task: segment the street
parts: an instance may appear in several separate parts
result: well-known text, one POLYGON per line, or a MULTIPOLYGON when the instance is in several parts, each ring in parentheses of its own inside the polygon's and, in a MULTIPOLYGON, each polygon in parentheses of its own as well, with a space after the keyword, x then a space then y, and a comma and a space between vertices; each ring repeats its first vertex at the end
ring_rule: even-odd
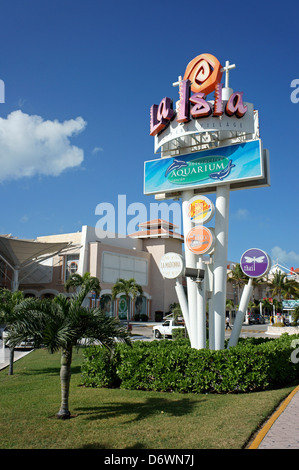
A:
MULTIPOLYGON (((151 322, 131 322, 132 328, 132 337, 133 341, 137 340, 152 341, 154 338, 152 328, 157 323, 151 322)), ((244 338, 247 337, 274 337, 265 334, 268 325, 267 323, 262 325, 251 325, 243 324, 241 332, 240 337, 244 338)), ((232 330, 227 329, 229 330, 225 330, 225 338, 229 338, 232 330)))

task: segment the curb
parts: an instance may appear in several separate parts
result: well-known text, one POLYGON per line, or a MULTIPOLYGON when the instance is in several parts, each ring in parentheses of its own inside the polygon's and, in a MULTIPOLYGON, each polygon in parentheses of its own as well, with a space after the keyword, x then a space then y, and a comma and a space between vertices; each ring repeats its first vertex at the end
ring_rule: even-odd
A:
POLYGON ((299 390, 299 384, 285 399, 276 411, 269 419, 258 433, 257 435, 251 444, 248 448, 249 449, 258 449, 259 446, 266 435, 274 423, 282 413, 290 402, 293 397, 299 390))

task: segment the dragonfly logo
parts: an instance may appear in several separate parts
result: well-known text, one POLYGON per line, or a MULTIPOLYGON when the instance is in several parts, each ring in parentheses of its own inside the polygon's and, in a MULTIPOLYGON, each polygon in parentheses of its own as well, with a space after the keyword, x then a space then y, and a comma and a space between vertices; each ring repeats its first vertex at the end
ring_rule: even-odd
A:
POLYGON ((250 264, 253 263, 253 270, 255 270, 255 263, 260 263, 264 262, 265 256, 261 256, 257 258, 254 257, 252 258, 248 256, 243 257, 245 258, 246 263, 250 264))
POLYGON ((0 79, 0 103, 5 103, 5 86, 4 81, 0 79))
POLYGON ((271 264, 269 256, 263 250, 253 248, 246 251, 242 256, 240 261, 240 265, 243 273, 249 277, 255 277, 253 278, 261 277, 267 273, 270 268, 271 264))

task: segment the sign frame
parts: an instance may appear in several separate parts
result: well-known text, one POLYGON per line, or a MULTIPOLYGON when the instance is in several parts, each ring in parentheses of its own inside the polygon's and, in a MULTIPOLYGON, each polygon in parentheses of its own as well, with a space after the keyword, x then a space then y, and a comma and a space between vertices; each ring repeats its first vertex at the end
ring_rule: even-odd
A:
POLYGON ((213 218, 215 211, 215 207, 212 201, 205 196, 201 195, 196 195, 190 199, 186 207, 187 215, 188 218, 195 224, 202 224, 207 223, 213 218), (209 208, 204 211, 201 211, 197 217, 195 213, 194 217, 192 217, 190 215, 191 206, 199 200, 204 201, 204 202, 209 208), (201 219, 200 216, 202 213, 203 213, 203 215, 201 219))
POLYGON ((162 276, 167 279, 175 279, 181 276, 185 267, 183 257, 178 253, 173 252, 169 252, 164 254, 164 255, 161 259, 159 265, 159 269, 162 276), (162 266, 163 263, 169 264, 173 263, 178 265, 176 266, 162 266))
POLYGON ((264 185, 268 185, 267 172, 265 162, 267 160, 262 148, 262 141, 258 139, 244 142, 244 143, 214 148, 209 150, 191 153, 174 157, 161 158, 144 162, 144 195, 150 195, 162 193, 166 194, 185 191, 189 189, 196 190, 203 192, 215 192, 215 187, 224 184, 230 184, 233 189, 243 189, 244 185, 249 184, 253 187, 258 186, 261 179, 264 185), (210 160, 216 164, 208 166, 207 172, 214 167, 218 171, 227 163, 227 167, 223 169, 223 173, 219 172, 219 179, 216 172, 211 171, 212 177, 208 176, 198 181, 193 181, 189 183, 170 182, 168 178, 173 176, 173 171, 177 171, 176 175, 180 175, 190 169, 189 164, 193 166, 197 162, 197 173, 203 172, 202 168, 207 168, 206 162, 210 160), (238 162, 239 167, 236 167, 236 162, 238 162), (253 168, 253 156, 255 164, 253 168), (170 170, 172 166, 175 170, 170 170), (225 176, 226 169, 228 174, 225 176), (254 151, 254 155, 250 154, 254 151))
MULTIPOLYGON (((204 226, 205 225, 199 224, 201 225, 196 225, 190 230, 189 231, 186 236, 186 248, 191 252, 197 255, 201 256, 205 254, 209 254, 213 251, 215 242, 215 237, 213 228, 209 228, 204 226), (196 231, 202 231, 207 237, 207 234, 210 238, 209 243, 208 241, 208 246, 202 250, 199 250, 194 247, 194 249, 192 249, 192 247, 191 243, 188 239, 193 236, 196 236, 196 231)), ((202 243, 201 247, 204 244, 202 243)))
POLYGON ((269 271, 271 267, 271 260, 269 256, 265 251, 258 248, 250 248, 245 251, 242 255, 240 259, 240 267, 242 271, 247 277, 255 279, 256 278, 260 278, 266 275, 269 271), (253 269, 245 270, 243 264, 247 266, 253 263, 253 269), (252 273, 256 271, 259 266, 261 269, 258 273, 253 275, 252 273), (262 257, 266 258, 267 263, 262 260, 259 261, 259 258, 264 258, 262 257), (261 256, 255 257, 256 252, 261 256), (261 266, 265 264, 267 265, 264 268, 261 266))

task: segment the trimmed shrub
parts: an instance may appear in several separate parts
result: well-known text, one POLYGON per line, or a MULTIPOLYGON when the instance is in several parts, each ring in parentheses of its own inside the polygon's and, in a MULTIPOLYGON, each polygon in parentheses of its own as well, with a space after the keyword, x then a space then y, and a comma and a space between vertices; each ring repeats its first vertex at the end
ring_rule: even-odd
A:
POLYGON ((116 372, 116 365, 119 360, 117 347, 113 353, 106 348, 99 346, 91 346, 84 349, 83 356, 84 354, 85 359, 81 368, 81 372, 83 384, 88 387, 103 387, 112 388, 119 387, 121 382, 116 372))
POLYGON ((178 339, 174 341, 165 340, 148 342, 137 341, 133 343, 131 347, 118 343, 112 357, 100 347, 94 347, 91 354, 87 348, 84 353, 85 359, 82 369, 83 381, 86 386, 111 387, 119 386, 126 389, 190 393, 237 393, 263 390, 285 386, 299 378, 299 364, 291 363, 291 341, 299 336, 285 334, 276 339, 256 338, 240 339, 236 347, 219 351, 201 350, 191 349, 189 339, 178 339))

